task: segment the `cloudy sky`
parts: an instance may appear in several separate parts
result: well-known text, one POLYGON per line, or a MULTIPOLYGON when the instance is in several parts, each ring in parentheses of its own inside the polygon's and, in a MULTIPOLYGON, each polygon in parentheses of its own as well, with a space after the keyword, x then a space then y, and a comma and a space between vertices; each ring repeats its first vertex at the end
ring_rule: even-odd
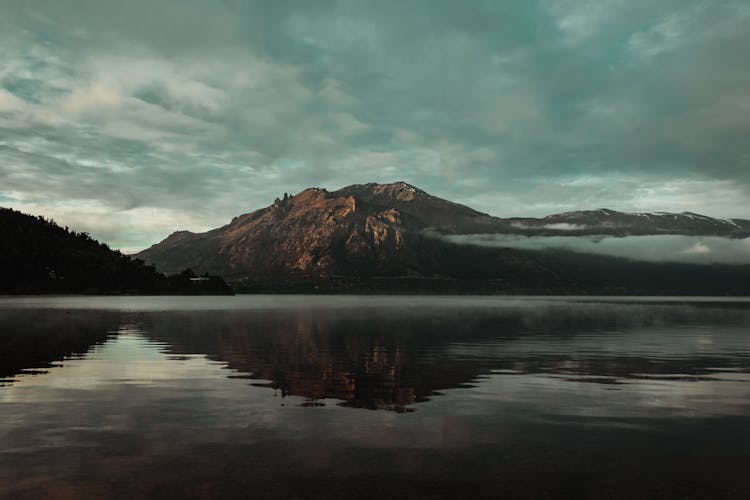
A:
POLYGON ((313 186, 335 189, 353 183, 405 180, 431 193, 500 216, 541 215, 579 208, 690 211, 723 217, 750 217, 750 4, 746 1, 697 0, 441 1, 127 1, 3 0, 0 4, 0 205, 51 217, 127 251, 144 248, 177 229, 204 230, 272 202, 275 196, 313 186))

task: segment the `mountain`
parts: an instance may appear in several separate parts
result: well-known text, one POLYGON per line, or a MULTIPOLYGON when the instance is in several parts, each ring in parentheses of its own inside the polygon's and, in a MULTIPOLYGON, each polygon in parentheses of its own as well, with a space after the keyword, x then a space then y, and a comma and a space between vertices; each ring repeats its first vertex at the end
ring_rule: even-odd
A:
MULTIPOLYGON (((309 283, 341 277, 453 276, 458 274, 466 278, 471 277, 473 263, 452 255, 456 248, 443 244, 424 232, 429 228, 449 232, 459 228, 479 230, 494 222, 491 217, 468 208, 430 195, 406 183, 353 185, 333 192, 318 188, 307 189, 294 196, 285 195, 270 206, 235 218, 228 225, 203 233, 177 232, 136 256, 167 272, 186 267, 219 274, 232 281, 265 284, 292 283, 309 283)), ((532 262, 512 262, 520 253, 507 250, 505 257, 494 264, 504 268, 511 265, 517 272, 532 262)), ((483 275, 480 269, 473 276, 480 279, 483 275)))
POLYGON ((93 239, 86 233, 72 231, 40 216, 36 217, 0 207, 0 270, 0 293, 168 293, 182 294, 205 293, 232 293, 222 278, 208 276, 198 277, 188 268, 173 276, 166 276, 140 260, 131 258, 93 239))
POLYGON ((701 277, 701 288, 711 281, 712 293, 737 290, 745 284, 737 281, 736 266, 710 266, 708 274, 696 269, 701 266, 636 263, 608 257, 591 258, 589 267, 581 268, 578 255, 461 245, 440 236, 484 233, 538 235, 562 235, 609 234, 613 235, 660 234, 714 235, 739 238, 750 236, 750 221, 738 220, 726 221, 690 214, 628 214, 607 210, 568 213, 541 218, 497 218, 434 196, 404 182, 388 184, 351 185, 335 191, 316 188, 307 189, 294 196, 278 197, 271 206, 236 217, 229 224, 204 233, 178 232, 136 255, 166 273, 187 267, 221 275, 242 289, 259 290, 319 288, 326 289, 433 289, 511 291, 618 292, 653 289, 655 275, 666 273, 664 286, 674 293, 696 288, 677 277, 684 273, 701 277), (734 278, 720 282, 718 276, 725 272, 734 278))

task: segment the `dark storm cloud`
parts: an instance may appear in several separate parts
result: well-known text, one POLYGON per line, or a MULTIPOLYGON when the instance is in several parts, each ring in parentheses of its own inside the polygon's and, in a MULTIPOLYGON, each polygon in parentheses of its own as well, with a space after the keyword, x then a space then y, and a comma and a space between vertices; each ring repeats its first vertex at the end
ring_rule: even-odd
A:
POLYGON ((143 247, 176 228, 204 229, 268 203, 278 194, 317 185, 333 188, 356 182, 406 180, 430 192, 499 215, 540 215, 564 210, 605 206, 626 210, 687 210, 721 216, 745 217, 750 196, 750 62, 748 58, 750 9, 744 1, 424 2, 242 2, 238 1, 122 2, 3 2, 0 11, 0 202, 75 222, 121 247, 143 247))

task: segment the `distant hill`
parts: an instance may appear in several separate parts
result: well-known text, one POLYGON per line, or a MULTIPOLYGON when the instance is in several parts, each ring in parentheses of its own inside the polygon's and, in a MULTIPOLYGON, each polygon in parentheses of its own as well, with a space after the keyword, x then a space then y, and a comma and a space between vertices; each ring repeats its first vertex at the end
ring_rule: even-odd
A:
POLYGON ((40 216, 33 216, 9 209, 0 208, 0 293, 24 294, 29 293, 173 293, 177 294, 194 293, 229 293, 229 289, 221 278, 208 276, 201 278, 188 269, 168 277, 138 259, 133 259, 93 239, 86 233, 72 231, 40 216))
POLYGON ((229 224, 204 233, 177 232, 136 256, 168 273, 188 267, 201 272, 219 273, 242 290, 298 290, 481 291, 519 293, 575 293, 750 294, 750 266, 645 263, 603 256, 596 257, 557 251, 533 251, 504 248, 487 248, 450 242, 439 235, 483 234, 564 235, 611 235, 616 236, 662 234, 705 235, 739 238, 750 236, 750 221, 714 219, 694 214, 627 214, 605 209, 561 214, 544 218, 497 218, 431 195, 406 183, 353 185, 332 192, 318 188, 307 189, 294 196, 285 195, 270 206, 235 218, 229 224))
POLYGON ((675 235, 706 236, 717 236, 731 238, 750 238, 750 220, 740 219, 719 219, 689 212, 676 213, 662 212, 630 213, 620 212, 604 208, 596 210, 567 212, 540 218, 519 218, 497 219, 497 227, 493 232, 520 234, 531 236, 574 235, 609 235, 613 236, 658 235, 670 234, 675 235))

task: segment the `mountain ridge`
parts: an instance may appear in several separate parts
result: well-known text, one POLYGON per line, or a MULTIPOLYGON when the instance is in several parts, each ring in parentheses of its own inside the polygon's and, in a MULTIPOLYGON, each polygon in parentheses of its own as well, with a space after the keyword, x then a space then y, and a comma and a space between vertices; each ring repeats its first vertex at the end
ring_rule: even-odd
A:
POLYGON ((467 206, 434 196, 406 182, 399 181, 386 184, 369 183, 351 185, 332 191, 317 187, 308 188, 295 195, 276 199, 272 205, 234 217, 229 224, 201 233, 182 230, 175 231, 151 248, 177 236, 207 234, 228 226, 240 219, 244 220, 259 215, 265 210, 278 206, 290 198, 309 200, 316 196, 359 199, 369 204, 400 210, 412 215, 418 214, 428 228, 451 234, 491 233, 500 234, 515 234, 532 236, 569 235, 598 235, 621 236, 672 234, 703 236, 719 236, 731 238, 750 238, 750 220, 737 218, 717 218, 686 211, 678 213, 663 211, 639 212, 626 212, 605 208, 569 211, 540 217, 498 217, 477 211, 467 206), (420 197, 428 202, 430 209, 438 209, 431 213, 423 208, 416 211, 405 205, 420 197), (446 214, 446 210, 454 210, 453 214, 446 214), (462 222, 464 227, 455 227, 462 222))
POLYGON ((320 188, 308 188, 292 196, 285 194, 266 207, 235 217, 226 225, 201 233, 179 231, 136 255, 164 272, 187 268, 220 275, 232 282, 265 288, 328 284, 333 282, 408 279, 493 283, 492 287, 530 289, 568 287, 576 278, 568 260, 546 259, 542 253, 510 248, 482 248, 445 241, 439 235, 508 234, 527 236, 565 235, 578 236, 591 234, 617 236, 664 234, 709 235, 736 238, 750 237, 750 221, 739 219, 725 221, 695 214, 630 214, 607 209, 570 212, 539 218, 498 218, 431 195, 405 182, 356 184, 332 191, 320 188))

